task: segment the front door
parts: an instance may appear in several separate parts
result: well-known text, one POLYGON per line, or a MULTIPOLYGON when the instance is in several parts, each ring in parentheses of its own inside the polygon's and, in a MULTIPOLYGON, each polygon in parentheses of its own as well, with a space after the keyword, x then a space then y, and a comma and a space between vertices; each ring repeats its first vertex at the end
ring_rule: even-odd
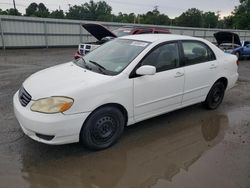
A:
POLYGON ((180 67, 180 63, 178 43, 176 41, 171 43, 166 43, 159 46, 153 50, 142 60, 141 65, 151 65, 156 67, 156 75, 138 76, 133 78, 134 86, 134 115, 135 121, 139 121, 151 117, 165 113, 176 108, 180 107, 183 93, 184 81, 184 68, 180 67))

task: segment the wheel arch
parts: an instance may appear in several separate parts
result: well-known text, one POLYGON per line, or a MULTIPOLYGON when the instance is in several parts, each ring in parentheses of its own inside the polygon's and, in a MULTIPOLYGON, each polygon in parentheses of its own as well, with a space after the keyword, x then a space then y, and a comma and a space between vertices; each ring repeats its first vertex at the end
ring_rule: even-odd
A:
POLYGON ((225 88, 226 89, 228 85, 228 79, 226 77, 222 77, 218 79, 213 83, 222 82, 224 84, 225 88))
MULTIPOLYGON (((128 112, 126 108, 122 105, 118 103, 108 103, 104 104, 94 109, 88 116, 83 123, 81 129, 79 133, 79 138, 81 137, 81 133, 83 128, 85 124, 93 113, 94 112, 100 109, 100 108, 109 107, 113 107, 119 109, 121 111, 125 118, 125 126, 127 125, 128 119, 128 112)), ((79 140, 81 140, 80 138, 79 140)))
POLYGON ((113 107, 119 109, 121 111, 125 118, 125 126, 127 124, 128 118, 128 112, 126 108, 122 105, 118 103, 106 103, 108 104, 104 104, 96 108, 93 112, 101 108, 109 106, 109 107, 113 107))

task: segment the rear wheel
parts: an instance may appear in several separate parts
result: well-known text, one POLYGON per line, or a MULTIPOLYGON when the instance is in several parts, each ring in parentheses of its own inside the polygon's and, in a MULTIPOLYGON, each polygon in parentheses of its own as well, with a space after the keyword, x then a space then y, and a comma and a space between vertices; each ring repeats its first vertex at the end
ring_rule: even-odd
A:
POLYGON ((120 137, 124 129, 125 123, 125 119, 122 113, 119 109, 112 107, 107 106, 99 109, 93 112, 87 120, 88 121, 84 124, 80 134, 80 139, 86 147, 90 148, 91 149, 98 150, 107 148, 114 144, 120 137))
POLYGON ((221 82, 216 82, 212 87, 210 90, 204 103, 205 107, 209 109, 216 109, 221 103, 224 97, 225 89, 225 85, 221 82))

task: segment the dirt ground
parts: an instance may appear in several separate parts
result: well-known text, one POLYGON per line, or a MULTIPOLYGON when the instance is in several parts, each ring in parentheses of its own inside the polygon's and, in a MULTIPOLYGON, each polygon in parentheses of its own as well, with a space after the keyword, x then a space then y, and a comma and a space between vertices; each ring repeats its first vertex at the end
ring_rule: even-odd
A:
POLYGON ((12 99, 13 94, 18 90, 24 80, 31 74, 41 69, 72 60, 75 49, 32 49, 28 50, 14 50, 0 51, 0 187, 5 188, 11 187, 54 188, 58 187, 91 188, 145 188, 149 187, 156 188, 250 188, 250 61, 241 61, 239 68, 240 78, 235 87, 227 92, 221 106, 216 111, 208 111, 199 104, 145 121, 126 128, 122 137, 118 143, 107 150, 96 152, 89 151, 78 144, 74 144, 59 146, 50 146, 36 142, 24 135, 13 114, 12 99))

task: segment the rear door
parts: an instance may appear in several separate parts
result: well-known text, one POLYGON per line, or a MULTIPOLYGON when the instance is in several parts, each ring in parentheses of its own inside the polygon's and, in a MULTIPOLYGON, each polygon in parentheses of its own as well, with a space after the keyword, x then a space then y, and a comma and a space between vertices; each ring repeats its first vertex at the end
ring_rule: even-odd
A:
POLYGON ((184 64, 185 78, 184 93, 182 103, 183 107, 184 106, 200 102, 205 99, 208 92, 217 73, 218 69, 218 63, 215 56, 213 52, 205 43, 197 41, 182 41, 183 53, 184 64))

